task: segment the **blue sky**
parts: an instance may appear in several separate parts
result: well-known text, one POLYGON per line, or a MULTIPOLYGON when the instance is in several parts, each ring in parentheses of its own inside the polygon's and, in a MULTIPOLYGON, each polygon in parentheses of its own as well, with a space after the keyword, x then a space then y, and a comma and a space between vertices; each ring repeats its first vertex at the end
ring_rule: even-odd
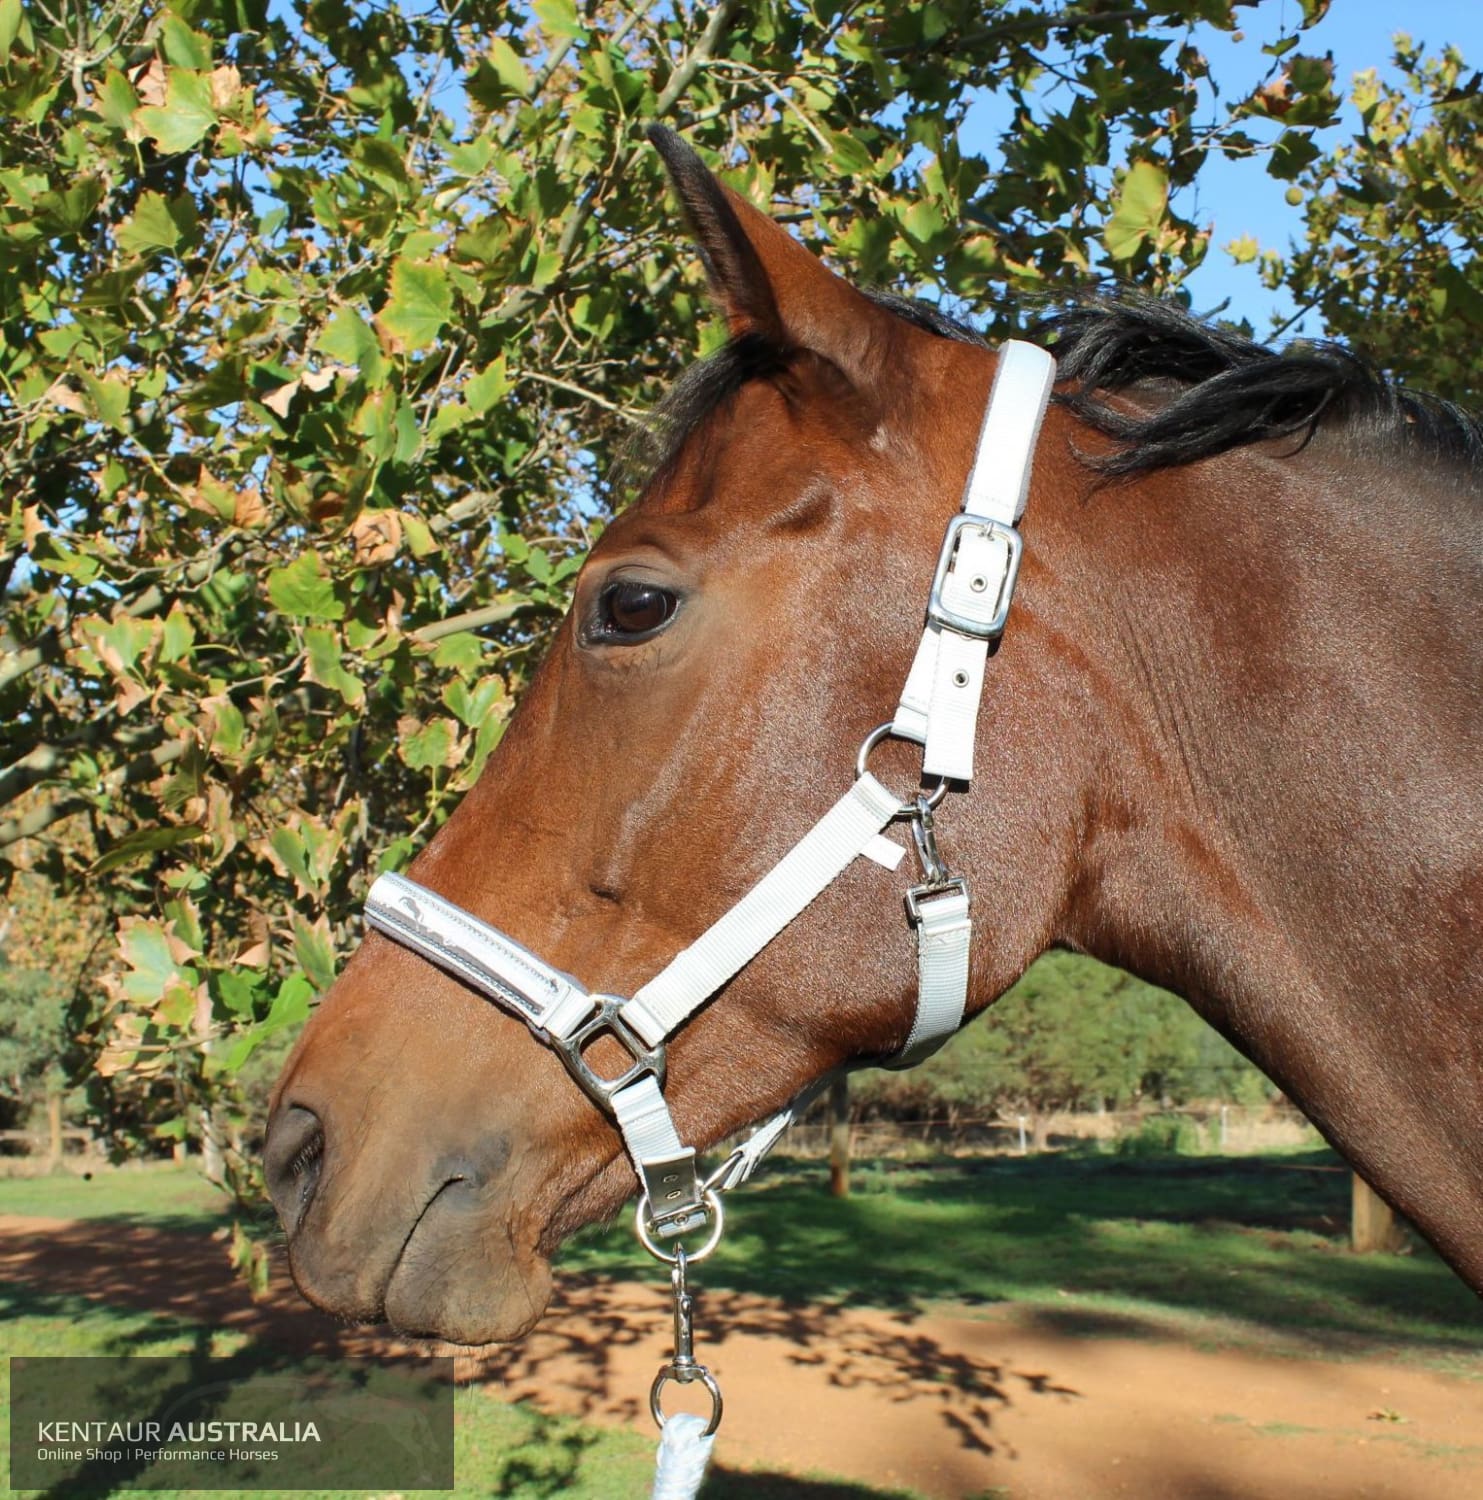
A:
MULTIPOLYGON (((1222 246, 1250 234, 1265 248, 1282 249, 1302 231, 1302 209, 1285 203, 1286 184, 1270 178, 1259 160, 1230 162, 1214 152, 1201 172, 1195 202, 1181 205, 1198 224, 1214 223, 1211 254, 1188 283, 1195 309, 1206 312, 1227 301, 1226 317, 1248 319, 1259 337, 1294 311, 1285 293, 1265 290, 1253 265, 1236 265, 1222 246)), ((1403 30, 1432 54, 1448 43, 1458 48, 1471 66, 1483 69, 1483 0, 1412 0, 1401 6, 1390 0, 1334 0, 1328 16, 1300 39, 1299 50, 1312 56, 1332 52, 1340 94, 1347 96, 1352 75, 1374 66, 1389 74, 1393 34, 1403 30)), ((1273 62, 1261 52, 1262 43, 1274 38, 1282 21, 1292 24, 1298 13, 1297 0, 1269 0, 1252 12, 1243 41, 1209 27, 1201 28, 1198 39, 1226 102, 1237 100, 1258 84, 1273 62)), ((986 95, 971 115, 964 135, 971 138, 976 129, 993 129, 996 109, 1002 119, 1002 101, 986 95)), ((1353 133, 1358 121, 1350 109, 1347 124, 1319 139, 1332 144, 1353 133)), ((1300 323, 1291 331, 1318 334, 1322 329, 1300 323)))

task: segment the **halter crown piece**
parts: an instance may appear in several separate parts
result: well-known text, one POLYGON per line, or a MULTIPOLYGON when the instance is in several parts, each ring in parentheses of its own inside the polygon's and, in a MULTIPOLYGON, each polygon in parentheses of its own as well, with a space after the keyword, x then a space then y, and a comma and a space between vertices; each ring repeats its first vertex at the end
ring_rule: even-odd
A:
POLYGON ((828 1081, 823 1078, 751 1136, 708 1178, 700 1178, 693 1148, 683 1147, 664 1097, 665 1043, 714 994, 800 914, 854 859, 862 854, 894 870, 905 850, 882 835, 892 821, 908 820, 924 878, 906 892, 907 916, 918 938, 919 982, 915 1016, 907 1044, 886 1066, 907 1067, 934 1051, 961 1026, 966 1001, 971 930, 968 881, 949 872, 937 849, 932 815, 953 782, 963 791, 971 778, 979 708, 989 648, 1005 627, 1022 553, 1017 524, 1026 505, 1034 450, 1056 373, 1053 357, 1036 346, 1014 340, 1003 345, 960 510, 948 524, 930 590, 923 634, 894 716, 865 738, 851 789, 737 903, 630 998, 595 994, 503 933, 405 876, 382 874, 371 887, 366 906, 367 923, 524 1019, 536 1037, 558 1053, 576 1083, 620 1129, 641 1185, 637 1230, 647 1249, 673 1267, 677 1353, 655 1381, 650 1406, 664 1428, 659 1396, 666 1381, 705 1383, 714 1403, 707 1439, 720 1421, 720 1395, 708 1371, 690 1356, 690 1297, 685 1288, 685 1267, 713 1249, 722 1230, 720 1193, 745 1181, 772 1145, 828 1081), (869 753, 886 736, 912 740, 923 745, 923 778, 936 784, 905 804, 866 770, 869 753), (617 1077, 597 1076, 584 1054, 603 1034, 617 1040, 632 1061, 617 1077), (703 1243, 687 1254, 679 1239, 702 1231, 703 1243))

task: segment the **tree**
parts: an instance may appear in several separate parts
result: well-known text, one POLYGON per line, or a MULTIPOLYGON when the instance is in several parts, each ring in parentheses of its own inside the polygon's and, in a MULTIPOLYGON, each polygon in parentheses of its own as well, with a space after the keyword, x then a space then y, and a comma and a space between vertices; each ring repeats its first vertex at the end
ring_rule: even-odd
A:
POLYGON ((1205 72, 1197 26, 1231 29, 1254 9, 1269 26, 1296 140, 1331 111, 1330 68, 1291 49, 1325 1, 1190 0, 862 3, 423 0, 344 7, 335 0, 81 0, 61 11, 40 0, 0 0, 0 325, 0 470, 7 509, 0 561, 0 851, 20 849, 61 888, 105 881, 119 916, 117 957, 88 1033, 105 1077, 167 1080, 191 1129, 231 1111, 231 1082, 258 1041, 297 1025, 332 973, 370 876, 406 861, 480 771, 614 492, 605 476, 632 423, 696 346, 719 337, 642 131, 652 121, 676 122, 745 188, 861 281, 955 297, 1003 332, 1019 301, 1102 269, 1170 288, 1205 254, 1206 237, 1177 207, 1210 149, 1248 150, 1221 115, 1196 125, 1205 72), (973 89, 1002 94, 1011 116, 991 149, 966 151, 956 133, 973 89))
POLYGON ((14 1128, 31 1125, 44 1102, 62 1094, 66 1080, 64 1059, 71 1045, 67 1019, 67 993, 54 977, 43 971, 17 968, 0 955, 0 1106, 6 1126, 14 1128))
MULTIPOLYGON (((1305 205, 1305 238, 1285 254, 1270 249, 1261 257, 1261 274, 1268 287, 1286 286, 1301 312, 1317 310, 1327 335, 1341 339, 1400 377, 1462 404, 1483 405, 1483 362, 1478 339, 1483 330, 1483 73, 1468 74, 1462 54, 1449 47, 1437 58, 1423 59, 1408 37, 1398 36, 1394 60, 1400 82, 1383 82, 1374 70, 1358 75, 1350 98, 1361 119, 1355 137, 1325 153, 1312 146, 1292 157, 1296 179, 1289 198, 1305 205)), ((1256 257, 1255 244, 1237 247, 1240 256, 1256 257)))
POLYGON ((971 1026, 910 1074, 873 1074, 858 1091, 866 1109, 949 1118, 964 1111, 986 1117, 1003 1111, 1034 1116, 1041 1136, 1047 1115, 1061 1110, 1127 1106, 1143 1098, 1180 1105, 1197 1099, 1253 1097, 1261 1092, 1262 1075, 1176 996, 1079 954, 1055 951, 1040 958, 979 1023, 971 1026))

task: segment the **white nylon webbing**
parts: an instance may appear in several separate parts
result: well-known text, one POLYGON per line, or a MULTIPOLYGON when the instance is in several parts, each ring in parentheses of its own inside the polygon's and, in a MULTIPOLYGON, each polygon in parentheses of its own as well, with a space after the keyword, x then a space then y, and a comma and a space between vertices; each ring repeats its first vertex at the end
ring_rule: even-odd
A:
POLYGON ((1055 361, 1047 351, 1023 341, 1011 340, 1001 345, 995 379, 962 505, 965 513, 1013 526, 1023 514, 1027 503, 1034 454, 1055 374, 1055 361))
POLYGON ((634 995, 621 1011, 622 1019, 650 1046, 660 1043, 793 920, 872 840, 899 811, 900 803, 878 780, 863 774, 805 836, 725 914, 634 995))
POLYGON ((904 1048, 885 1065, 895 1070, 913 1066, 940 1048, 961 1026, 966 1005, 971 936, 969 898, 966 890, 955 890, 936 895, 926 895, 918 899, 918 999, 913 1025, 904 1048))
MULTIPOLYGON (((1055 360, 1044 350, 1018 340, 1003 344, 961 508, 964 516, 1012 528, 1026 506, 1036 443, 1055 376, 1055 360)), ((989 640, 928 619, 893 720, 893 733, 924 744, 924 774, 967 782, 972 779, 974 747, 989 640)), ((942 586, 940 602, 954 613, 986 628, 997 616, 1009 578, 1011 560, 1009 542, 1001 533, 962 528, 953 560, 942 586)))

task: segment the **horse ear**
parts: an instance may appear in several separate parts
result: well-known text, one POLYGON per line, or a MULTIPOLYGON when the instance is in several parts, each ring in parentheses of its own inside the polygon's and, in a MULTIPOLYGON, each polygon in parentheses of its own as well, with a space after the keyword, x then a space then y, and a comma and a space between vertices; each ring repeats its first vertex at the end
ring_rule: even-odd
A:
POLYGON ((830 360, 857 384, 868 375, 895 319, 831 271, 784 228, 716 178, 693 149, 674 132, 656 124, 648 137, 660 152, 700 250, 713 292, 723 308, 733 337, 752 333, 782 347, 805 348, 830 360))

